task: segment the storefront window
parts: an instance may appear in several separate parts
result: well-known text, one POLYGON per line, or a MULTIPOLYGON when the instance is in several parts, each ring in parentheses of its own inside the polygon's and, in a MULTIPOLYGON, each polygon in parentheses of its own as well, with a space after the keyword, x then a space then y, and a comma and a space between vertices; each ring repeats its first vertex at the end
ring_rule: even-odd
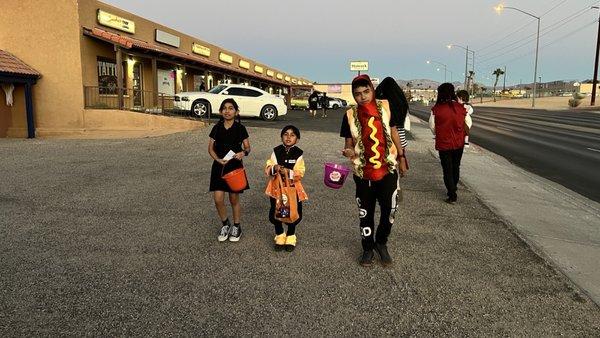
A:
MULTIPOLYGON (((98 57, 97 61, 98 73, 98 85, 100 94, 117 94, 117 73, 116 62, 110 59, 98 57)), ((123 79, 123 88, 126 88, 126 74, 124 65, 122 65, 123 79)))

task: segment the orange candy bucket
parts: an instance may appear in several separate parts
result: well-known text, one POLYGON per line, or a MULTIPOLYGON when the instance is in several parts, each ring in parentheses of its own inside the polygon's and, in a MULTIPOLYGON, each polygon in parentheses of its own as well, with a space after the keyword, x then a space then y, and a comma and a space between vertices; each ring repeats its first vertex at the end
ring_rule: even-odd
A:
MULTIPOLYGON (((247 180, 245 170, 244 168, 238 168, 222 176, 222 177, 233 192, 238 192, 242 190, 247 187, 247 180)), ((225 165, 222 169, 224 170, 225 165)))

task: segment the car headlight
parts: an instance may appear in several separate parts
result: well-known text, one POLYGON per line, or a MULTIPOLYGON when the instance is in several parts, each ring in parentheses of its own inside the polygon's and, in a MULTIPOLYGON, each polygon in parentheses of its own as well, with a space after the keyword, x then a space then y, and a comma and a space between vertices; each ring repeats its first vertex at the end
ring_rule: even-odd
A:
POLYGON ((186 96, 182 97, 181 96, 181 101, 189 101, 189 97, 184 97, 186 96))

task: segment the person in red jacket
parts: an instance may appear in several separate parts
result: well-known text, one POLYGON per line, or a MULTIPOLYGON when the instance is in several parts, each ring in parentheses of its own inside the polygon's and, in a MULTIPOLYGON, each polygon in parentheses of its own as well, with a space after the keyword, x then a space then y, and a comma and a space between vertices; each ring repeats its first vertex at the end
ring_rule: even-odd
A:
POLYGON ((436 103, 432 109, 429 124, 432 131, 435 135, 435 149, 438 150, 441 164, 443 171, 443 177, 447 192, 447 197, 446 202, 452 204, 457 201, 457 186, 460 176, 460 164, 463 152, 466 130, 465 125, 470 118, 463 104, 458 102, 454 86, 450 83, 443 83, 438 88, 437 99, 436 103))

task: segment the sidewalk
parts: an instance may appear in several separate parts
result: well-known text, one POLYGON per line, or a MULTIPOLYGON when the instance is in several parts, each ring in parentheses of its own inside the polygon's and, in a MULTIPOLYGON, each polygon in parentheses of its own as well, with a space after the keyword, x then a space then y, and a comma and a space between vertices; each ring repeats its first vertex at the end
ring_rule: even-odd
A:
MULTIPOLYGON (((243 235, 239 243, 217 243, 218 221, 207 189, 210 167, 206 146, 209 129, 148 139, 113 140, 0 140, 0 170, 3 174, 0 211, 0 335, 102 335, 111 336, 224 335, 397 336, 401 335, 436 336, 444 335, 503 336, 594 336, 600 329, 599 308, 528 248, 505 222, 482 203, 474 192, 461 185, 458 205, 446 205, 439 163, 430 153, 431 139, 420 137, 410 144, 411 172, 403 181, 403 195, 389 244, 395 267, 363 269, 356 262, 361 250, 353 181, 348 182, 341 190, 326 189, 321 181, 324 161, 343 161, 339 155, 342 144, 337 132, 302 131, 300 146, 305 152, 307 175, 304 182, 311 199, 305 205, 305 218, 298 228, 299 245, 293 253, 272 251, 273 228, 267 221, 268 201, 263 193, 265 180, 260 174, 273 146, 279 142, 279 129, 249 127, 253 151, 245 161, 252 189, 242 195, 243 235)), ((465 171, 471 170, 470 158, 476 155, 465 155, 465 171)), ((426 130, 414 124, 417 136, 426 130)))
MULTIPOLYGON (((472 190, 497 214, 507 220, 516 233, 541 256, 548 260, 600 305, 600 204, 582 196, 553 182, 528 172, 512 164, 504 158, 481 148, 473 144, 464 154, 461 166, 461 180, 472 190)), ((417 127, 411 132, 422 140, 431 139, 431 133, 421 120, 415 119, 417 127)))
MULTIPOLYGON (((599 110, 598 106, 590 106, 590 97, 583 98, 579 107, 573 108, 569 107, 568 102, 572 97, 548 97, 536 98, 535 102, 536 108, 534 109, 557 110, 599 110)), ((477 107, 496 107, 509 108, 532 109, 532 98, 509 99, 505 98, 498 98, 495 103, 491 98, 486 98, 482 104, 478 97, 473 97, 471 101, 472 104, 477 107)))

